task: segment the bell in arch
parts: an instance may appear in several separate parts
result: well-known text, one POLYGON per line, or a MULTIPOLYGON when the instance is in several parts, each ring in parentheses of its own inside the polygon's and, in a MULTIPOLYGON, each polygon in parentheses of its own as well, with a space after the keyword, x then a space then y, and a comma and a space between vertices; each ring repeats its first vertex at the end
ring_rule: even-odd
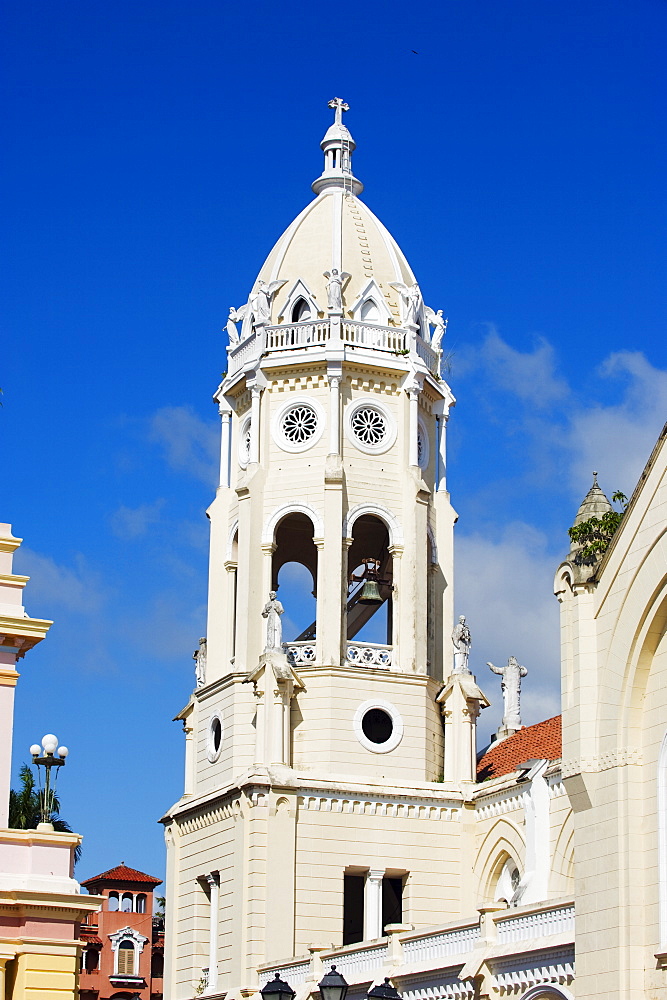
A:
POLYGON ((373 579, 367 579, 364 583, 359 597, 358 599, 359 603, 368 604, 381 604, 382 601, 377 580, 373 579))

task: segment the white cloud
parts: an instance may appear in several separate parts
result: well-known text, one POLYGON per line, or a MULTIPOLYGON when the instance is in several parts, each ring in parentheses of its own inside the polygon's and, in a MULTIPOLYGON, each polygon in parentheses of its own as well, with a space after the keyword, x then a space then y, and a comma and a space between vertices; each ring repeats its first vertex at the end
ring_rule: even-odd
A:
POLYGON ((161 512, 166 502, 164 498, 158 498, 152 503, 148 503, 132 508, 121 505, 111 516, 111 524, 112 530, 119 538, 136 538, 145 534, 150 526, 159 522, 161 518, 161 512))
POLYGON ((62 608, 82 614, 93 615, 99 611, 105 601, 106 595, 101 582, 100 574, 91 568, 82 555, 76 555, 71 566, 58 565, 51 557, 42 555, 23 545, 17 552, 15 560, 15 571, 31 577, 25 591, 25 598, 34 609, 33 616, 50 618, 53 608, 62 608))
POLYGON ((489 323, 488 332, 481 345, 463 353, 460 365, 457 357, 456 372, 464 375, 481 370, 486 380, 494 386, 517 396, 525 402, 539 409, 544 409, 565 398, 570 391, 566 380, 556 374, 556 360, 553 346, 543 337, 537 337, 533 351, 522 352, 514 348, 501 337, 493 325, 489 323))
POLYGON ((472 632, 471 669, 492 704, 482 715, 479 728, 481 745, 498 726, 502 715, 502 701, 499 680, 485 665, 489 661, 502 666, 514 654, 529 671, 522 688, 523 724, 531 724, 560 712, 559 689, 560 683, 558 605, 553 593, 553 578, 560 556, 550 550, 546 536, 531 525, 515 522, 493 537, 477 533, 456 536, 456 615, 465 614, 472 632))
POLYGON ((174 471, 185 472, 209 485, 217 483, 218 468, 219 429, 215 422, 205 422, 189 407, 179 406, 177 407, 165 407, 157 411, 150 420, 149 440, 157 443, 164 449, 168 463, 174 471))
POLYGON ((667 416, 667 371, 653 367, 641 352, 622 351, 610 355, 600 367, 599 374, 603 379, 625 381, 625 388, 618 393, 618 401, 607 406, 593 402, 589 405, 581 405, 572 412, 566 445, 571 454, 570 465, 571 478, 580 493, 589 487, 592 469, 598 470, 608 494, 620 489, 630 495, 635 486, 667 416))

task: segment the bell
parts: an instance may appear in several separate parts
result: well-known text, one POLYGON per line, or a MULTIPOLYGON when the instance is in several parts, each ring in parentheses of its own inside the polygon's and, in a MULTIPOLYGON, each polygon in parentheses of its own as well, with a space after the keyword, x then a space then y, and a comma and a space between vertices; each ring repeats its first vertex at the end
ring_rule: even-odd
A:
POLYGON ((358 601, 359 603, 370 604, 381 604, 382 600, 377 581, 367 579, 364 583, 358 601))

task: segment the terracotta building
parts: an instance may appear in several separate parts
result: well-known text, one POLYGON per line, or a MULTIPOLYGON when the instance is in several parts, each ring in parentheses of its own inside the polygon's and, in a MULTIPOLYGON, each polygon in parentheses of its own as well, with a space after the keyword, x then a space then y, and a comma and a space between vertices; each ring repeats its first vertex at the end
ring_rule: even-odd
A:
POLYGON ((104 897, 99 911, 90 914, 81 927, 82 952, 79 996, 84 1000, 162 1000, 164 934, 162 917, 153 915, 153 893, 161 880, 122 864, 82 883, 89 892, 104 897))

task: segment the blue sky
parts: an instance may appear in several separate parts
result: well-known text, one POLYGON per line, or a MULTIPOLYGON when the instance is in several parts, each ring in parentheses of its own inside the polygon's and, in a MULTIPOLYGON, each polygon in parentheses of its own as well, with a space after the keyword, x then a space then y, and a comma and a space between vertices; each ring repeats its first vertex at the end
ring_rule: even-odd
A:
POLYGON ((331 118, 326 101, 339 94, 352 106, 346 120, 358 144, 354 170, 367 186, 363 197, 403 246, 430 305, 446 312, 456 406, 450 422, 450 491, 457 511, 457 612, 467 613, 473 630, 473 664, 494 705, 480 720, 482 740, 498 725, 499 686, 483 664, 516 654, 530 671, 523 688, 526 723, 558 711, 557 607, 550 586, 575 510, 597 467, 604 489, 630 492, 667 415, 665 228, 665 37, 667 5, 663 0, 581 2, 498 0, 324 5, 121 0, 112 4, 6 1, 2 18, 6 204, 3 222, 2 411, 3 494, 0 514, 25 541, 15 568, 32 576, 25 599, 30 614, 56 620, 48 639, 22 662, 15 726, 15 771, 35 739, 52 730, 72 751, 60 783, 64 815, 85 836, 82 879, 122 861, 160 876, 165 869, 159 816, 182 790, 182 736, 172 718, 187 700, 192 683, 192 654, 205 622, 208 505, 214 484, 218 421, 210 398, 226 365, 223 328, 229 305, 243 303, 262 261, 283 229, 310 198, 310 182, 321 170, 320 140, 331 118))

